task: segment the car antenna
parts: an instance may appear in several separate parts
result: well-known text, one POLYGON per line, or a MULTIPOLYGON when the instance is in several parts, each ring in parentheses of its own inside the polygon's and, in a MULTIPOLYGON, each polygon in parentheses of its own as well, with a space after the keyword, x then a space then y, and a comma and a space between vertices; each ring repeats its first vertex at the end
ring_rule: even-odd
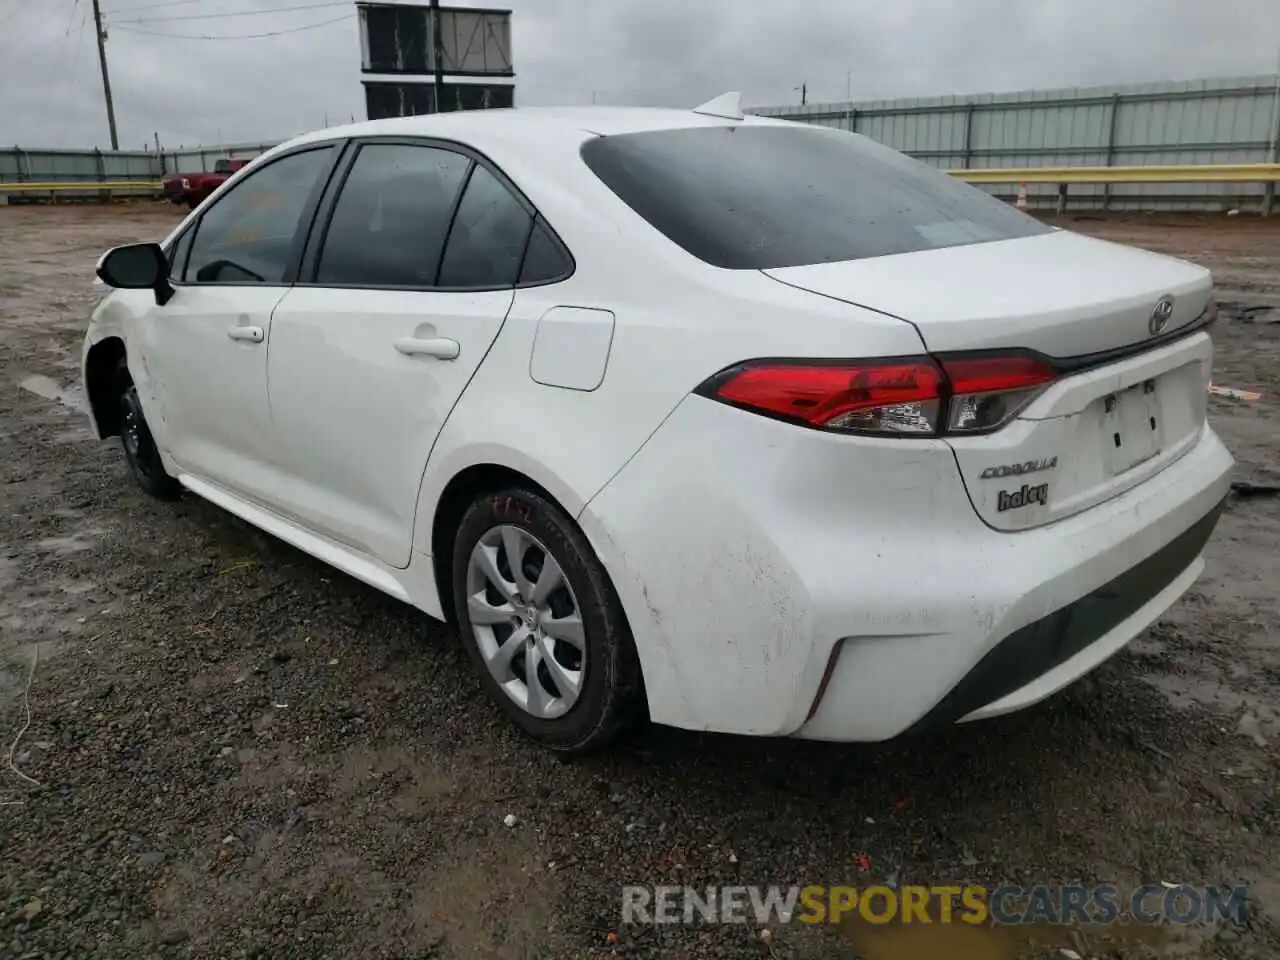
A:
POLYGON ((695 108, 693 112, 697 114, 739 120, 744 119, 741 104, 741 92, 733 91, 723 94, 695 108))

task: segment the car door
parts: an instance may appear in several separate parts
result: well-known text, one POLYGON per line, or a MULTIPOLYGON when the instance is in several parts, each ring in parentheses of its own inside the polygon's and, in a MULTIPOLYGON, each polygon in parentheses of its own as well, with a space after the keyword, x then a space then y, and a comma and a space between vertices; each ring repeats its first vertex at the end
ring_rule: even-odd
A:
POLYGON ((255 171, 224 194, 175 240, 170 253, 174 295, 167 303, 144 312, 126 334, 132 366, 142 367, 149 403, 143 397, 159 441, 182 472, 206 479, 250 500, 267 501, 278 482, 277 447, 270 416, 266 377, 272 311, 286 292, 301 254, 306 230, 337 152, 333 145, 321 145, 284 155, 255 171))
POLYGON ((308 528, 396 567, 409 564, 417 494, 429 452, 448 415, 493 343, 508 313, 534 218, 533 210, 498 173, 463 148, 431 142, 376 140, 357 144, 334 181, 317 222, 328 221, 309 246, 298 285, 284 297, 274 312, 268 374, 272 417, 289 470, 290 512, 308 528))

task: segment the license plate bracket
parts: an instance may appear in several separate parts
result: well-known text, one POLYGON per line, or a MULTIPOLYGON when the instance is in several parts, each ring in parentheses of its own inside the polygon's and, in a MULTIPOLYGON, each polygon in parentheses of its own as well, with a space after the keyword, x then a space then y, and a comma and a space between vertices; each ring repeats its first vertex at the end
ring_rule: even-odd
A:
POLYGON ((1109 395, 1103 399, 1102 438, 1103 456, 1110 475, 1115 476, 1135 467, 1157 455, 1162 447, 1163 427, 1159 402, 1158 383, 1150 379, 1123 390, 1109 395))

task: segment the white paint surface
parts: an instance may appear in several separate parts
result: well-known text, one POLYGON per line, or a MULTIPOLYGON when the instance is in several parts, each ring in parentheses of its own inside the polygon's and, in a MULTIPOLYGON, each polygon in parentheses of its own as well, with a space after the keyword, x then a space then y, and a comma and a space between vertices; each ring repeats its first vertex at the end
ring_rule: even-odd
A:
POLYGON ((543 385, 583 391, 593 391, 603 383, 614 332, 615 316, 611 311, 566 306, 551 308, 538 322, 529 369, 531 379, 543 385))

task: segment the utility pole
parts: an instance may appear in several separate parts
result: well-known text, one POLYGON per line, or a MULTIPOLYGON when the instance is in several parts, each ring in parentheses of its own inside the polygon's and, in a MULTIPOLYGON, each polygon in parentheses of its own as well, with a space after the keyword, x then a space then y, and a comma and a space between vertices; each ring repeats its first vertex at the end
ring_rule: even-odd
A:
MULTIPOLYGON (((1280 162, 1280 51, 1278 49, 1275 79, 1272 102, 1272 112, 1270 128, 1267 160, 1271 163, 1280 162)), ((1262 211, 1263 216, 1268 216, 1272 214, 1275 201, 1276 187, 1275 181, 1267 182, 1264 191, 1264 197, 1262 211)))
POLYGON ((119 150, 117 130, 105 46, 107 36, 103 26, 99 0, 92 0, 92 4, 100 65, 112 150, 119 150))

